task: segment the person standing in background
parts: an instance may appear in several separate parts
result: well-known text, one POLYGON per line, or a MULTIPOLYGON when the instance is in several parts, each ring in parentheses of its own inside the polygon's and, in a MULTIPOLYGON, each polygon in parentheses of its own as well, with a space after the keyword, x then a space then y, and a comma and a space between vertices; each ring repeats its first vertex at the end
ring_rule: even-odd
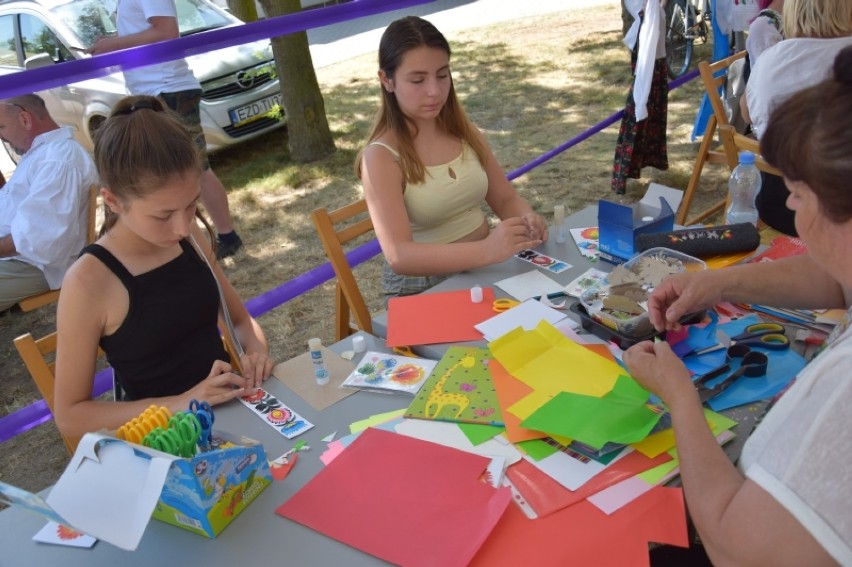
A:
MULTIPOLYGON (((130 94, 156 96, 163 100, 170 109, 180 115, 201 153, 204 170, 201 179, 202 202, 211 218, 218 234, 217 258, 221 259, 234 254, 242 247, 242 241, 234 228, 230 212, 227 193, 222 183, 210 167, 206 152, 206 143, 200 120, 201 87, 184 58, 124 71, 125 80, 130 94)), ((175 0, 118 0, 116 22, 117 36, 107 36, 98 38, 88 52, 95 55, 177 38, 180 34, 175 0)))

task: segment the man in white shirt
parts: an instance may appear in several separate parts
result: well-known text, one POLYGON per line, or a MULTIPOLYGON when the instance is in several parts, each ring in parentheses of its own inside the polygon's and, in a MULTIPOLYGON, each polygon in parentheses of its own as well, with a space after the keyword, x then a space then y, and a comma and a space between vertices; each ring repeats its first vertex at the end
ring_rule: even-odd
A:
POLYGON ((99 179, 92 159, 83 147, 75 141, 70 128, 61 128, 50 116, 42 99, 38 95, 30 94, 0 100, 0 138, 12 146, 22 157, 13 174, 0 191, 0 311, 7 309, 25 297, 60 287, 62 279, 84 245, 87 232, 88 191, 99 179))

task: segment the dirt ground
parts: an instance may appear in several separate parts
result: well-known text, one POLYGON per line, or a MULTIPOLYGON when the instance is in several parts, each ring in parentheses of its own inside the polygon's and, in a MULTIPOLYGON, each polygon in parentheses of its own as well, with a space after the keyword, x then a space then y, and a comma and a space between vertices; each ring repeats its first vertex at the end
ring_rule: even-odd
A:
MULTIPOLYGON (((629 57, 621 45, 621 12, 617 5, 464 31, 449 38, 454 50, 454 77, 460 77, 465 105, 472 118, 488 136, 497 157, 507 172, 519 167, 622 108, 630 80, 629 57)), ((246 248, 223 265, 243 299, 254 297, 324 262, 324 255, 318 243, 294 245, 288 231, 300 233, 302 239, 314 239, 308 214, 320 201, 332 208, 357 198, 359 187, 350 167, 371 118, 375 94, 374 54, 322 69, 319 76, 338 148, 336 178, 321 182, 296 179, 266 195, 247 182, 261 179, 261 173, 244 170, 245 162, 260 153, 280 150, 281 136, 270 136, 214 156, 213 165, 231 192, 231 202, 246 248), (273 215, 289 214, 287 221, 273 215)), ((564 203, 571 213, 602 198, 614 198, 608 190, 617 125, 516 180, 515 185, 540 213, 551 215, 554 203, 564 203)), ((0 480, 32 490, 40 490, 55 482, 69 458, 52 419, 39 426, 0 444, 0 480)), ((328 321, 333 320, 333 281, 258 318, 279 361, 301 353, 309 336, 321 336, 328 344, 333 339, 328 321)), ((11 342, 26 331, 40 337, 56 328, 53 306, 30 313, 8 312, 0 314, 0 418, 41 399, 11 342)), ((642 179, 629 181, 625 203, 639 199, 650 180, 685 189, 698 145, 691 140, 692 123, 702 89, 698 81, 670 94, 668 139, 670 167, 666 172, 644 169, 642 179)), ((372 311, 383 306, 376 284, 381 262, 374 258, 355 271, 372 311)), ((724 193, 725 172, 710 172, 695 210, 724 193)), ((696 58, 709 56, 711 46, 697 46, 696 58)), ((328 164, 304 166, 305 175, 328 164)))

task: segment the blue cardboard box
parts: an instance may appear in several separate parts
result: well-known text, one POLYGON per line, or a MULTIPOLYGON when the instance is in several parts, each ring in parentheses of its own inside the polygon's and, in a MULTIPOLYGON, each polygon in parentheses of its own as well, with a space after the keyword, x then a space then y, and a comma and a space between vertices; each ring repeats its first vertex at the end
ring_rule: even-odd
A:
MULTIPOLYGON (((658 191, 649 189, 648 193, 640 202, 630 205, 621 204, 601 199, 598 205, 599 250, 601 259, 617 264, 622 263, 634 256, 636 252, 635 239, 637 235, 646 233, 671 231, 674 226, 674 211, 669 198, 658 191)), ((664 190, 675 191, 661 186, 656 187, 664 190)))

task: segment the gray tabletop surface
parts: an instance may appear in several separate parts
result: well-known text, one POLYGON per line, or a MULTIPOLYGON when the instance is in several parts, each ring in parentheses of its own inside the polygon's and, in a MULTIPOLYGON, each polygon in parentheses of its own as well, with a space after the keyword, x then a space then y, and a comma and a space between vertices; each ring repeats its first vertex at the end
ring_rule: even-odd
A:
MULTIPOLYGON (((30 539, 45 523, 43 518, 13 506, 0 513, 0 567, 61 565, 65 567, 87 566, 218 565, 290 565, 294 566, 383 565, 382 561, 275 514, 274 510, 313 477, 323 466, 318 457, 326 445, 320 440, 335 431, 338 438, 348 433, 348 424, 374 414, 407 407, 411 397, 358 391, 321 412, 316 411, 277 379, 271 378, 265 388, 314 424, 314 428, 293 440, 281 436, 236 401, 217 408, 217 427, 261 440, 269 458, 275 458, 303 439, 313 448, 301 454, 297 464, 283 482, 274 482, 214 540, 154 520, 150 522, 136 552, 124 551, 100 541, 91 549, 79 549, 35 543, 30 539)), ((530 264, 513 258, 504 263, 459 274, 436 286, 432 292, 469 288, 475 284, 486 285, 533 269, 530 264)), ((561 284, 567 284, 593 266, 607 271, 613 267, 605 262, 591 262, 581 255, 569 233, 564 243, 556 243, 551 232, 551 239, 537 250, 573 266, 560 274, 546 274, 561 284)), ((725 446, 729 456, 736 458, 763 404, 752 404, 723 412, 739 422, 737 439, 725 446)), ((566 220, 567 227, 583 228, 597 225, 596 206, 591 206, 569 216, 566 220)), ((429 345, 416 349, 422 356, 439 359, 449 345, 429 345)), ((388 352, 382 339, 361 333, 366 337, 368 350, 388 352)), ((386 332, 386 312, 374 318, 374 334, 384 336, 386 332)), ((351 337, 329 347, 339 353, 351 349, 351 337)), ((588 341, 601 341, 587 332, 588 341)), ((495 287, 498 298, 506 295, 495 287)))

